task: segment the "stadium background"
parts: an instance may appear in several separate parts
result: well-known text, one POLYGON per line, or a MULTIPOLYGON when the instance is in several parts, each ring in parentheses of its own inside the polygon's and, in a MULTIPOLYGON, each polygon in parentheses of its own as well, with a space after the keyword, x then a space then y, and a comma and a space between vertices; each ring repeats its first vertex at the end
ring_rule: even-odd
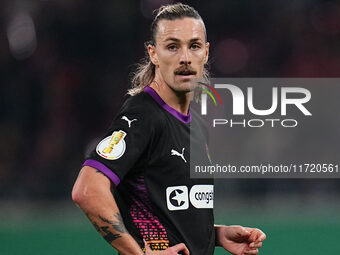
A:
MULTIPOLYGON (((159 0, 93 1, 69 0, 54 1, 4 0, 0 2, 0 72, 1 76, 0 95, 0 254, 14 255, 19 254, 113 254, 112 250, 96 232, 79 209, 71 201, 71 190, 87 149, 97 141, 122 103, 128 86, 128 74, 133 70, 133 66, 144 54, 143 42, 147 41, 152 10, 168 2, 159 0)), ((205 21, 211 46, 210 69, 215 77, 339 77, 340 63, 340 1, 300 0, 266 0, 256 1, 218 0, 212 1, 182 1, 192 5, 198 10, 205 21)), ((338 254, 340 250, 338 243, 340 232, 339 196, 340 190, 339 180, 218 180, 216 187, 215 216, 218 224, 239 224, 259 227, 269 235, 260 253, 265 255, 296 254, 338 254)), ((338 143, 333 138, 328 137, 330 143, 338 143)), ((223 254, 222 249, 216 249, 216 254, 223 254)))

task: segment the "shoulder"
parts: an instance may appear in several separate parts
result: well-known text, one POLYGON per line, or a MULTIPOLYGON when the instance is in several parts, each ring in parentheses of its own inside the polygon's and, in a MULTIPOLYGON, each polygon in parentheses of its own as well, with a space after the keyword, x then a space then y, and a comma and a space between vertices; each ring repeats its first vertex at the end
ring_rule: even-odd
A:
POLYGON ((147 113, 151 111, 155 111, 157 109, 154 101, 151 97, 151 96, 144 92, 142 92, 134 96, 129 96, 124 103, 122 107, 122 110, 133 110, 147 113))
POLYGON ((144 92, 142 92, 134 96, 129 96, 124 103, 119 112, 116 118, 121 118, 125 116, 129 118, 138 118, 143 121, 146 125, 153 125, 157 124, 157 125, 162 123, 162 117, 163 115, 159 106, 151 96, 144 92))
POLYGON ((209 134, 208 133, 207 123, 204 121, 200 114, 195 111, 196 110, 191 109, 192 121, 192 130, 196 130, 204 134, 205 135, 209 134))

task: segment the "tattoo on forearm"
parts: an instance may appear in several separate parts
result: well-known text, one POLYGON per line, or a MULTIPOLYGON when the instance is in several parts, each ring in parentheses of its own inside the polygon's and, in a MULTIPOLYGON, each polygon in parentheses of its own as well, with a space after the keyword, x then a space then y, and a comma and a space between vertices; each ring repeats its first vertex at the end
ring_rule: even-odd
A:
POLYGON ((121 235, 119 234, 113 234, 109 229, 109 227, 101 227, 101 232, 105 233, 105 236, 103 233, 102 235, 105 240, 110 243, 121 237, 121 235))
POLYGON ((117 220, 118 221, 112 221, 105 218, 99 215, 98 216, 98 217, 102 222, 110 224, 116 231, 120 232, 119 234, 115 234, 110 231, 110 226, 100 226, 94 221, 89 217, 89 214, 86 214, 87 216, 90 220, 95 228, 103 237, 107 242, 111 243, 117 239, 121 237, 120 233, 128 233, 128 232, 125 227, 121 216, 118 212, 117 214, 114 215, 117 220))
POLYGON ((101 229, 100 228, 96 223, 97 222, 91 221, 93 225, 98 232, 100 232, 101 229))
POLYGON ((114 229, 121 233, 128 233, 127 229, 126 229, 121 216, 119 213, 114 214, 114 215, 117 220, 118 221, 112 221, 105 218, 99 215, 98 215, 99 217, 103 222, 111 224, 114 229))

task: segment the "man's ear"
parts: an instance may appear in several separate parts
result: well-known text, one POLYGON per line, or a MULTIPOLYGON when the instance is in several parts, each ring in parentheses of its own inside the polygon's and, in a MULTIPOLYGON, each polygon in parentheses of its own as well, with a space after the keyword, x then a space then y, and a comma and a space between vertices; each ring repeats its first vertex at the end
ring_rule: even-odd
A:
POLYGON ((205 54, 204 64, 206 64, 208 62, 209 56, 209 51, 210 45, 208 41, 205 46, 206 51, 205 54))
POLYGON ((151 61, 155 66, 158 65, 158 59, 156 51, 155 46, 154 46, 150 44, 147 47, 148 53, 151 61))

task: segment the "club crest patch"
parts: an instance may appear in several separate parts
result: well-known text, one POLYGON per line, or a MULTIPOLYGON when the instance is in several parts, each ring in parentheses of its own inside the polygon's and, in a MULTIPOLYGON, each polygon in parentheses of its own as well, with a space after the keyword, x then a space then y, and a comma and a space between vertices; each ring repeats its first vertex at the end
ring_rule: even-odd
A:
POLYGON ((103 139, 97 146, 96 150, 98 154, 99 155, 104 158, 110 160, 115 160, 120 158, 124 153, 126 148, 126 144, 124 139, 127 134, 124 131, 120 130, 118 131, 114 131, 111 136, 109 136, 103 139))

